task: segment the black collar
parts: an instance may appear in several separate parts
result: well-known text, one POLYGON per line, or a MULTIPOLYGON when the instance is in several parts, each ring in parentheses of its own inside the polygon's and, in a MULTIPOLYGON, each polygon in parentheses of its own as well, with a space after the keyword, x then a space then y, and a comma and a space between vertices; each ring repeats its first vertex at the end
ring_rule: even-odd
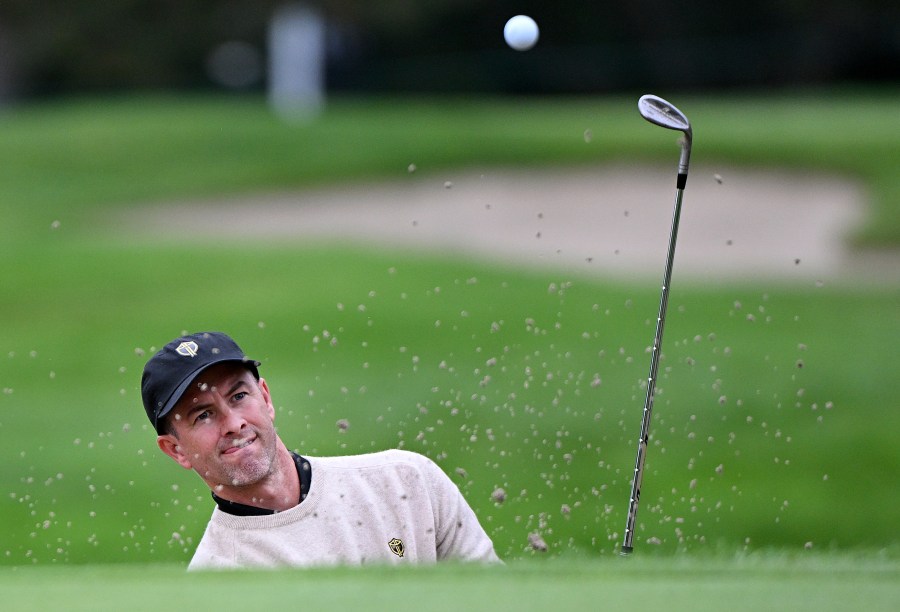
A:
MULTIPOLYGON (((229 514, 240 516, 258 516, 275 514, 278 511, 242 504, 224 499, 218 496, 213 491, 212 496, 220 510, 229 514)), ((309 462, 297 453, 291 452, 296 467, 300 485, 300 498, 298 503, 302 502, 306 497, 309 491, 311 482, 311 468, 309 462)))

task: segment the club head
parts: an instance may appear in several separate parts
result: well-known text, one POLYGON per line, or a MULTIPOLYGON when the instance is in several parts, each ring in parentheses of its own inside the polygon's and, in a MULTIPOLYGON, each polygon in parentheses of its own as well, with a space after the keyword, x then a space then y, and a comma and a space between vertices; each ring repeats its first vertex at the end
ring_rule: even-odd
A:
POLYGON ((672 104, 657 96, 648 94, 639 98, 638 108, 643 118, 654 124, 669 129, 684 132, 684 138, 682 142, 682 153, 678 172, 686 177, 688 169, 692 139, 692 130, 689 119, 672 104))
POLYGON ((650 122, 665 128, 690 133, 691 129, 690 123, 686 116, 673 105, 665 100, 657 96, 648 94, 643 96, 639 99, 638 106, 640 112, 644 119, 650 122))

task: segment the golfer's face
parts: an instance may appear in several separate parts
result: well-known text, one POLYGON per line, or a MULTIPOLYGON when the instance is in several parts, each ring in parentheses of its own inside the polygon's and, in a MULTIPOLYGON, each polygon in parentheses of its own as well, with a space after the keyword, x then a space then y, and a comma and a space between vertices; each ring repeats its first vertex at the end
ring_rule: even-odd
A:
POLYGON ((253 485, 270 474, 273 467, 277 440, 274 428, 274 409, 265 380, 255 380, 251 372, 239 364, 225 363, 210 367, 199 375, 182 397, 169 419, 176 433, 173 458, 186 468, 193 469, 215 490, 253 485))

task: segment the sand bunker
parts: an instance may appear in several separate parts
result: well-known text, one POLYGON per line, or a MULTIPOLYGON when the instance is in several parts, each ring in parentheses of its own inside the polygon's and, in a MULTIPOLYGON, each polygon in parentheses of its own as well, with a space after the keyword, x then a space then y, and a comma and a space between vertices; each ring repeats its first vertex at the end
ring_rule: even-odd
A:
MULTIPOLYGON (((612 277, 662 276, 675 193, 674 169, 618 165, 572 170, 525 170, 451 171, 436 175, 406 174, 398 181, 180 203, 163 203, 129 212, 125 224, 137 232, 174 240, 239 239, 287 240, 292 242, 336 240, 375 247, 401 247, 443 252, 525 266, 544 266, 612 277)), ((692 168, 684 199, 674 273, 684 279, 768 278, 814 280, 861 278, 869 268, 847 247, 847 238, 865 216, 864 194, 858 184, 816 175, 741 170, 697 164, 692 168)))

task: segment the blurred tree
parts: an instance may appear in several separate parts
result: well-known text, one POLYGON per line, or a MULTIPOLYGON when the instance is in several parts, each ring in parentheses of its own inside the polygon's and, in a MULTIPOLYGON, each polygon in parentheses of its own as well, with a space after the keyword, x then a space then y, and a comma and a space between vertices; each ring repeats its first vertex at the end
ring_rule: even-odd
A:
POLYGON ((277 0, 124 0, 108 3, 56 0, 5 0, 0 7, 0 22, 7 25, 11 42, 17 50, 19 72, 24 77, 19 87, 30 93, 50 93, 104 89, 190 87, 205 83, 204 63, 207 55, 216 44, 235 38, 262 45, 268 20, 277 0))
MULTIPOLYGON (((644 86, 689 87, 753 86, 852 80, 897 80, 900 55, 900 5, 894 0, 759 0, 750 4, 733 0, 696 0, 680 3, 645 0, 599 3, 496 0, 487 4, 473 0, 307 0, 326 14, 330 24, 328 81, 334 89, 379 90, 522 92, 592 92, 644 86), (505 20, 517 13, 532 15, 542 28, 539 46, 523 54, 505 48, 501 33, 505 20)), ((263 50, 269 17, 284 0, 119 0, 103 3, 86 0, 4 0, 0 5, 0 70, 15 77, 18 90, 28 95, 119 89, 199 88, 212 86, 204 67, 211 49, 228 40, 239 40, 263 50)))

